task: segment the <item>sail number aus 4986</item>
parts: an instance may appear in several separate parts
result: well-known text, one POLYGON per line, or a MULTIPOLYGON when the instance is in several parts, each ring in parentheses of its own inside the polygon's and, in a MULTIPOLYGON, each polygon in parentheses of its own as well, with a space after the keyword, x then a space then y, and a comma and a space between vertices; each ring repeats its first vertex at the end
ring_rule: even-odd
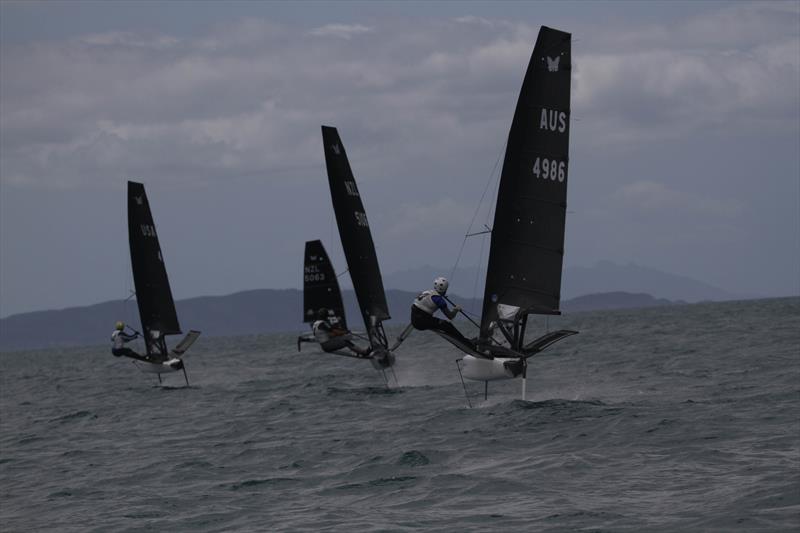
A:
POLYGON ((537 157, 534 162, 532 170, 533 174, 536 178, 549 179, 555 181, 563 182, 566 176, 566 162, 564 161, 550 160, 546 158, 541 158, 537 157))

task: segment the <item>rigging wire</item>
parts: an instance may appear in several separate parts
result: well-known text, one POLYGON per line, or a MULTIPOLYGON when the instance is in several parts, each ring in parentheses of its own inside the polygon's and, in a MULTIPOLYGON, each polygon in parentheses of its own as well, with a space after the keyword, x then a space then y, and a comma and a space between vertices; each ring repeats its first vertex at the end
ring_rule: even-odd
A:
MULTIPOLYGON (((483 256, 486 240, 486 235, 483 235, 481 241, 481 247, 475 277, 472 296, 473 297, 473 306, 477 296, 478 285, 481 278, 481 274, 484 270, 483 256)), ((493 188, 493 195, 489 205, 485 221, 484 226, 488 228, 489 221, 493 218, 496 207, 496 199, 498 194, 499 186, 500 174, 498 174, 493 188)), ((485 268, 488 274, 488 263, 485 268)))
POLYGON ((476 296, 478 288, 480 277, 481 268, 486 240, 485 235, 481 240, 481 244, 477 270, 476 268, 476 273, 473 286, 472 297, 470 312, 474 314, 474 307, 476 303, 476 296))
POLYGON ((455 262, 451 270, 450 279, 452 281, 459 263, 462 256, 466 241, 472 229, 473 225, 482 205, 490 186, 494 180, 494 176, 502 156, 505 152, 505 146, 506 142, 499 153, 488 179, 486 185, 474 212, 464 238, 462 242, 455 262))
MULTIPOLYGON (((493 219, 496 208, 496 201, 499 188, 500 175, 498 172, 493 189, 493 194, 490 202, 485 221, 484 226, 488 228, 490 220, 493 219)), ((473 292, 473 302, 476 298, 477 294, 477 287, 481 278, 481 274, 484 270, 483 256, 486 240, 486 235, 484 235, 481 240, 482 241, 478 264, 478 268, 476 270, 473 292)), ((486 266, 486 273, 484 273, 484 278, 488 270, 488 263, 486 266)))

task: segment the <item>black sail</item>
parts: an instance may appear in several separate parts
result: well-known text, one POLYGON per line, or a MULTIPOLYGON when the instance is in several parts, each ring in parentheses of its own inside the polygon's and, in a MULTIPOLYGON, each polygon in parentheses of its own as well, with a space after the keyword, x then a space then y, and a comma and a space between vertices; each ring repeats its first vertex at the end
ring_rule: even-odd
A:
POLYGON ((487 273, 481 327, 482 338, 488 336, 490 324, 498 318, 498 303, 519 308, 516 317, 521 318, 528 314, 559 314, 567 194, 570 109, 571 34, 542 26, 540 30, 525 76, 509 134, 498 193, 487 273))
POLYGON ((152 332, 158 332, 158 336, 181 333, 174 303, 155 226, 143 184, 128 181, 128 224, 131 261, 137 300, 144 336, 150 353, 155 345, 152 332))
POLYGON ((321 240, 306 241, 304 257, 304 279, 303 283, 304 293, 304 312, 303 321, 310 323, 315 321, 319 310, 324 309, 328 310, 328 315, 338 319, 338 324, 342 329, 347 329, 343 303, 337 277, 321 240))
POLYGON ((333 206, 344 251, 354 288, 365 325, 368 331, 372 330, 374 325, 390 318, 380 271, 374 246, 366 214, 342 143, 335 127, 322 126, 322 132, 326 164, 333 206))

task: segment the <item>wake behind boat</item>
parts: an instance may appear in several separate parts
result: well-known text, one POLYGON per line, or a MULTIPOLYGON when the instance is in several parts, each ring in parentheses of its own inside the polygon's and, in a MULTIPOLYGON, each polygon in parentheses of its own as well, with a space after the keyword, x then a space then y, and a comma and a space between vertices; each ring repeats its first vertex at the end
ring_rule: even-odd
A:
MULTIPOLYGON (((182 334, 174 303, 155 226, 143 184, 128 181, 128 223, 130 252, 136 299, 142 326, 141 336, 145 344, 145 354, 139 354, 127 349, 120 353, 115 349, 115 355, 122 355, 133 359, 142 372, 157 374, 160 383, 162 373, 175 372, 182 369, 187 385, 188 380, 183 359, 186 352, 200 335, 199 331, 191 330, 174 349, 168 351, 165 336, 182 334)), ((132 330, 138 335, 138 331, 132 330)))
POLYGON ((530 341, 525 340, 528 315, 558 315, 563 262, 568 172, 571 58, 571 34, 543 26, 540 30, 525 76, 509 134, 497 198, 480 324, 480 333, 475 343, 468 343, 439 331, 435 332, 464 352, 462 374, 467 379, 485 381, 523 377, 522 396, 525 399, 525 382, 529 358, 562 339, 577 333, 571 330, 552 331, 530 341))

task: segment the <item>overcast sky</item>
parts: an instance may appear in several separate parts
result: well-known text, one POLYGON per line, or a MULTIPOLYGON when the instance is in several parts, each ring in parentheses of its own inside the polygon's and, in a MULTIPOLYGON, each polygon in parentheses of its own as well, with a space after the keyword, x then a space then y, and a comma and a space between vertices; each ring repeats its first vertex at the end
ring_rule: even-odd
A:
MULTIPOLYGON (((304 241, 321 237, 339 270, 344 264, 330 203, 319 125, 338 126, 365 204, 384 274, 427 264, 450 268, 505 142, 522 78, 541 24, 573 33, 573 75, 569 203, 565 265, 590 266, 600 260, 639 264, 699 279, 738 294, 789 295, 800 291, 800 2, 441 3, 29 2, 0 2, 0 316, 26 311, 88 304, 127 296, 132 285, 126 226, 126 179, 145 182, 175 298, 300 285, 304 241)), ((475 238, 467 244, 462 266, 478 263, 481 243, 475 238)))

